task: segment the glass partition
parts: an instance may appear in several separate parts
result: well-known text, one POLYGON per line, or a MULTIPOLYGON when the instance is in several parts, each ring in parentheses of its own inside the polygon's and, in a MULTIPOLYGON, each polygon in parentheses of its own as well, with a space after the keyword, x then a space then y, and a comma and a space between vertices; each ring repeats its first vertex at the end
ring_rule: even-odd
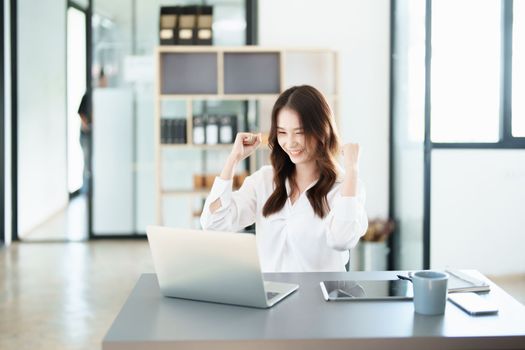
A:
POLYGON ((513 1, 513 40, 512 63, 513 74, 512 77, 512 136, 517 137, 525 137, 525 99, 522 97, 525 96, 525 1, 513 1))
POLYGON ((395 24, 396 38, 394 46, 393 77, 393 141, 393 206, 394 210, 393 214, 396 221, 396 231, 394 235, 393 248, 397 259, 394 263, 396 269, 422 269, 423 257, 423 214, 424 116, 425 68, 425 2, 417 0, 403 0, 395 2, 396 17, 395 24))
MULTIPOLYGON (((92 44, 93 60, 92 68, 93 92, 93 231, 93 235, 122 235, 145 234, 145 226, 156 223, 155 181, 156 175, 154 128, 155 104, 155 74, 154 51, 159 42, 159 18, 161 6, 201 5, 201 2, 182 1, 140 0, 133 1, 93 0, 93 40, 92 44), (99 83, 102 71, 108 82, 107 87, 101 87, 99 83)), ((213 45, 237 46, 246 44, 246 16, 245 1, 241 0, 206 1, 206 5, 213 6, 213 45)), ((163 171, 168 186, 174 182, 191 185, 193 170, 203 167, 203 159, 214 159, 221 156, 206 154, 201 150, 174 149, 164 152, 167 166, 163 171)), ((195 226, 195 220, 188 208, 197 208, 201 198, 184 197, 167 199, 164 210, 167 217, 166 224, 181 226, 195 226)), ((165 106, 165 118, 180 117, 177 107, 165 106)), ((206 106, 196 101, 195 111, 208 108, 220 109, 223 102, 218 101, 215 106, 206 106)), ((244 110, 244 101, 230 101, 237 105, 233 110, 244 110)))

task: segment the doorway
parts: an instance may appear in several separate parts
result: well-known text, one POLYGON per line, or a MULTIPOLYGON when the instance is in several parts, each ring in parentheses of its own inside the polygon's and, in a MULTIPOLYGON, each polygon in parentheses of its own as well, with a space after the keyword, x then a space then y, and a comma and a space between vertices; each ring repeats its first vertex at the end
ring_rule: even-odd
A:
MULTIPOLYGON (((53 55, 45 56, 41 60, 47 60, 54 71, 54 80, 47 76, 24 75, 21 81, 27 84, 58 87, 55 89, 40 89, 43 101, 38 101, 40 129, 36 131, 35 124, 28 116, 35 113, 21 113, 21 140, 18 145, 23 149, 29 144, 30 137, 37 132, 40 146, 38 151, 25 152, 25 157, 21 157, 24 169, 38 169, 41 177, 31 176, 29 171, 19 171, 22 182, 20 189, 25 195, 20 205, 20 238, 24 241, 80 241, 88 239, 88 213, 90 173, 89 169, 90 157, 88 151, 84 157, 82 142, 85 138, 81 130, 81 119, 79 115, 79 107, 83 98, 90 115, 89 100, 86 96, 87 86, 87 27, 89 23, 86 9, 70 1, 64 15, 55 17, 54 23, 47 22, 46 33, 42 40, 55 51, 53 55), (65 42, 60 40, 57 35, 64 26, 67 30, 65 42), (39 157, 34 156, 39 152, 39 157)), ((21 6, 19 16, 21 22, 29 22, 36 17, 36 10, 21 6)), ((26 61, 19 65, 19 73, 25 67, 34 66, 34 62, 26 61)), ((22 93, 19 99, 19 104, 24 105, 23 100, 28 99, 29 93, 22 93)), ((90 148, 87 143, 86 152, 90 148)))
POLYGON ((91 112, 90 101, 87 90, 87 14, 85 10, 70 3, 67 10, 67 99, 67 183, 69 195, 69 203, 65 214, 66 218, 66 240, 85 240, 88 236, 88 205, 90 189, 91 167, 91 148, 90 144, 91 138, 89 120, 91 112))
MULTIPOLYGON (((86 183, 87 178, 83 176, 85 169, 87 165, 84 159, 83 150, 80 142, 81 132, 81 120, 79 117, 79 107, 85 95, 87 86, 86 71, 86 15, 83 11, 69 5, 67 12, 67 158, 68 168, 67 166, 68 192, 72 195, 83 191, 88 187, 86 183)), ((85 109, 89 110, 86 105, 85 109)), ((87 104, 87 100, 83 103, 87 104)))

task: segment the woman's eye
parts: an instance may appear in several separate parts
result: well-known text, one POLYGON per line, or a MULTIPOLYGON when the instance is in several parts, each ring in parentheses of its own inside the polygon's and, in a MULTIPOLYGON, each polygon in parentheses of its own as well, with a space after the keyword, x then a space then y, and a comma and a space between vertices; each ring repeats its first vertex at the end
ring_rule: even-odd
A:
POLYGON ((277 133, 282 135, 286 133, 282 131, 277 131, 279 132, 277 133))

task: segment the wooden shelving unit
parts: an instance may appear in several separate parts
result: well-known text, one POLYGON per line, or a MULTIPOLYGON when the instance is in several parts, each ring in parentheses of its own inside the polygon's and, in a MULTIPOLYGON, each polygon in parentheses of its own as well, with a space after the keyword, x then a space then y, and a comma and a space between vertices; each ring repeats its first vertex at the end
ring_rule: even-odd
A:
MULTIPOLYGON (((193 144, 193 131, 194 101, 258 101, 257 122, 258 131, 267 132, 269 128, 269 113, 273 104, 281 92, 293 85, 311 84, 323 92, 331 105, 338 124, 339 64, 338 53, 332 50, 313 48, 278 48, 251 46, 237 47, 202 46, 160 46, 156 50, 155 137, 156 187, 157 198, 156 203, 157 224, 164 224, 163 197, 205 197, 209 190, 197 189, 172 190, 164 188, 162 176, 163 170, 162 152, 169 150, 178 150, 227 151, 231 149, 231 144, 193 144), (185 105, 186 133, 186 144, 162 144, 160 134, 162 113, 162 104, 168 101, 176 101, 185 105)), ((249 171, 255 171, 256 160, 251 157, 249 171)), ((189 215, 195 217, 195 209, 189 215)))

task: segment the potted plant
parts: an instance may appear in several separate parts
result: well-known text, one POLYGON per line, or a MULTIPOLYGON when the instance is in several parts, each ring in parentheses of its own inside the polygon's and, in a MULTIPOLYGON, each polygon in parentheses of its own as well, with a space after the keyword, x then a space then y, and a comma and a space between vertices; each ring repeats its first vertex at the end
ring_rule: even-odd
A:
POLYGON ((362 236, 357 247, 357 252, 358 256, 356 260, 359 264, 352 269, 368 271, 382 271, 387 269, 387 259, 389 251, 387 244, 388 239, 395 229, 395 222, 391 219, 373 219, 369 221, 368 228, 364 236, 362 236))

